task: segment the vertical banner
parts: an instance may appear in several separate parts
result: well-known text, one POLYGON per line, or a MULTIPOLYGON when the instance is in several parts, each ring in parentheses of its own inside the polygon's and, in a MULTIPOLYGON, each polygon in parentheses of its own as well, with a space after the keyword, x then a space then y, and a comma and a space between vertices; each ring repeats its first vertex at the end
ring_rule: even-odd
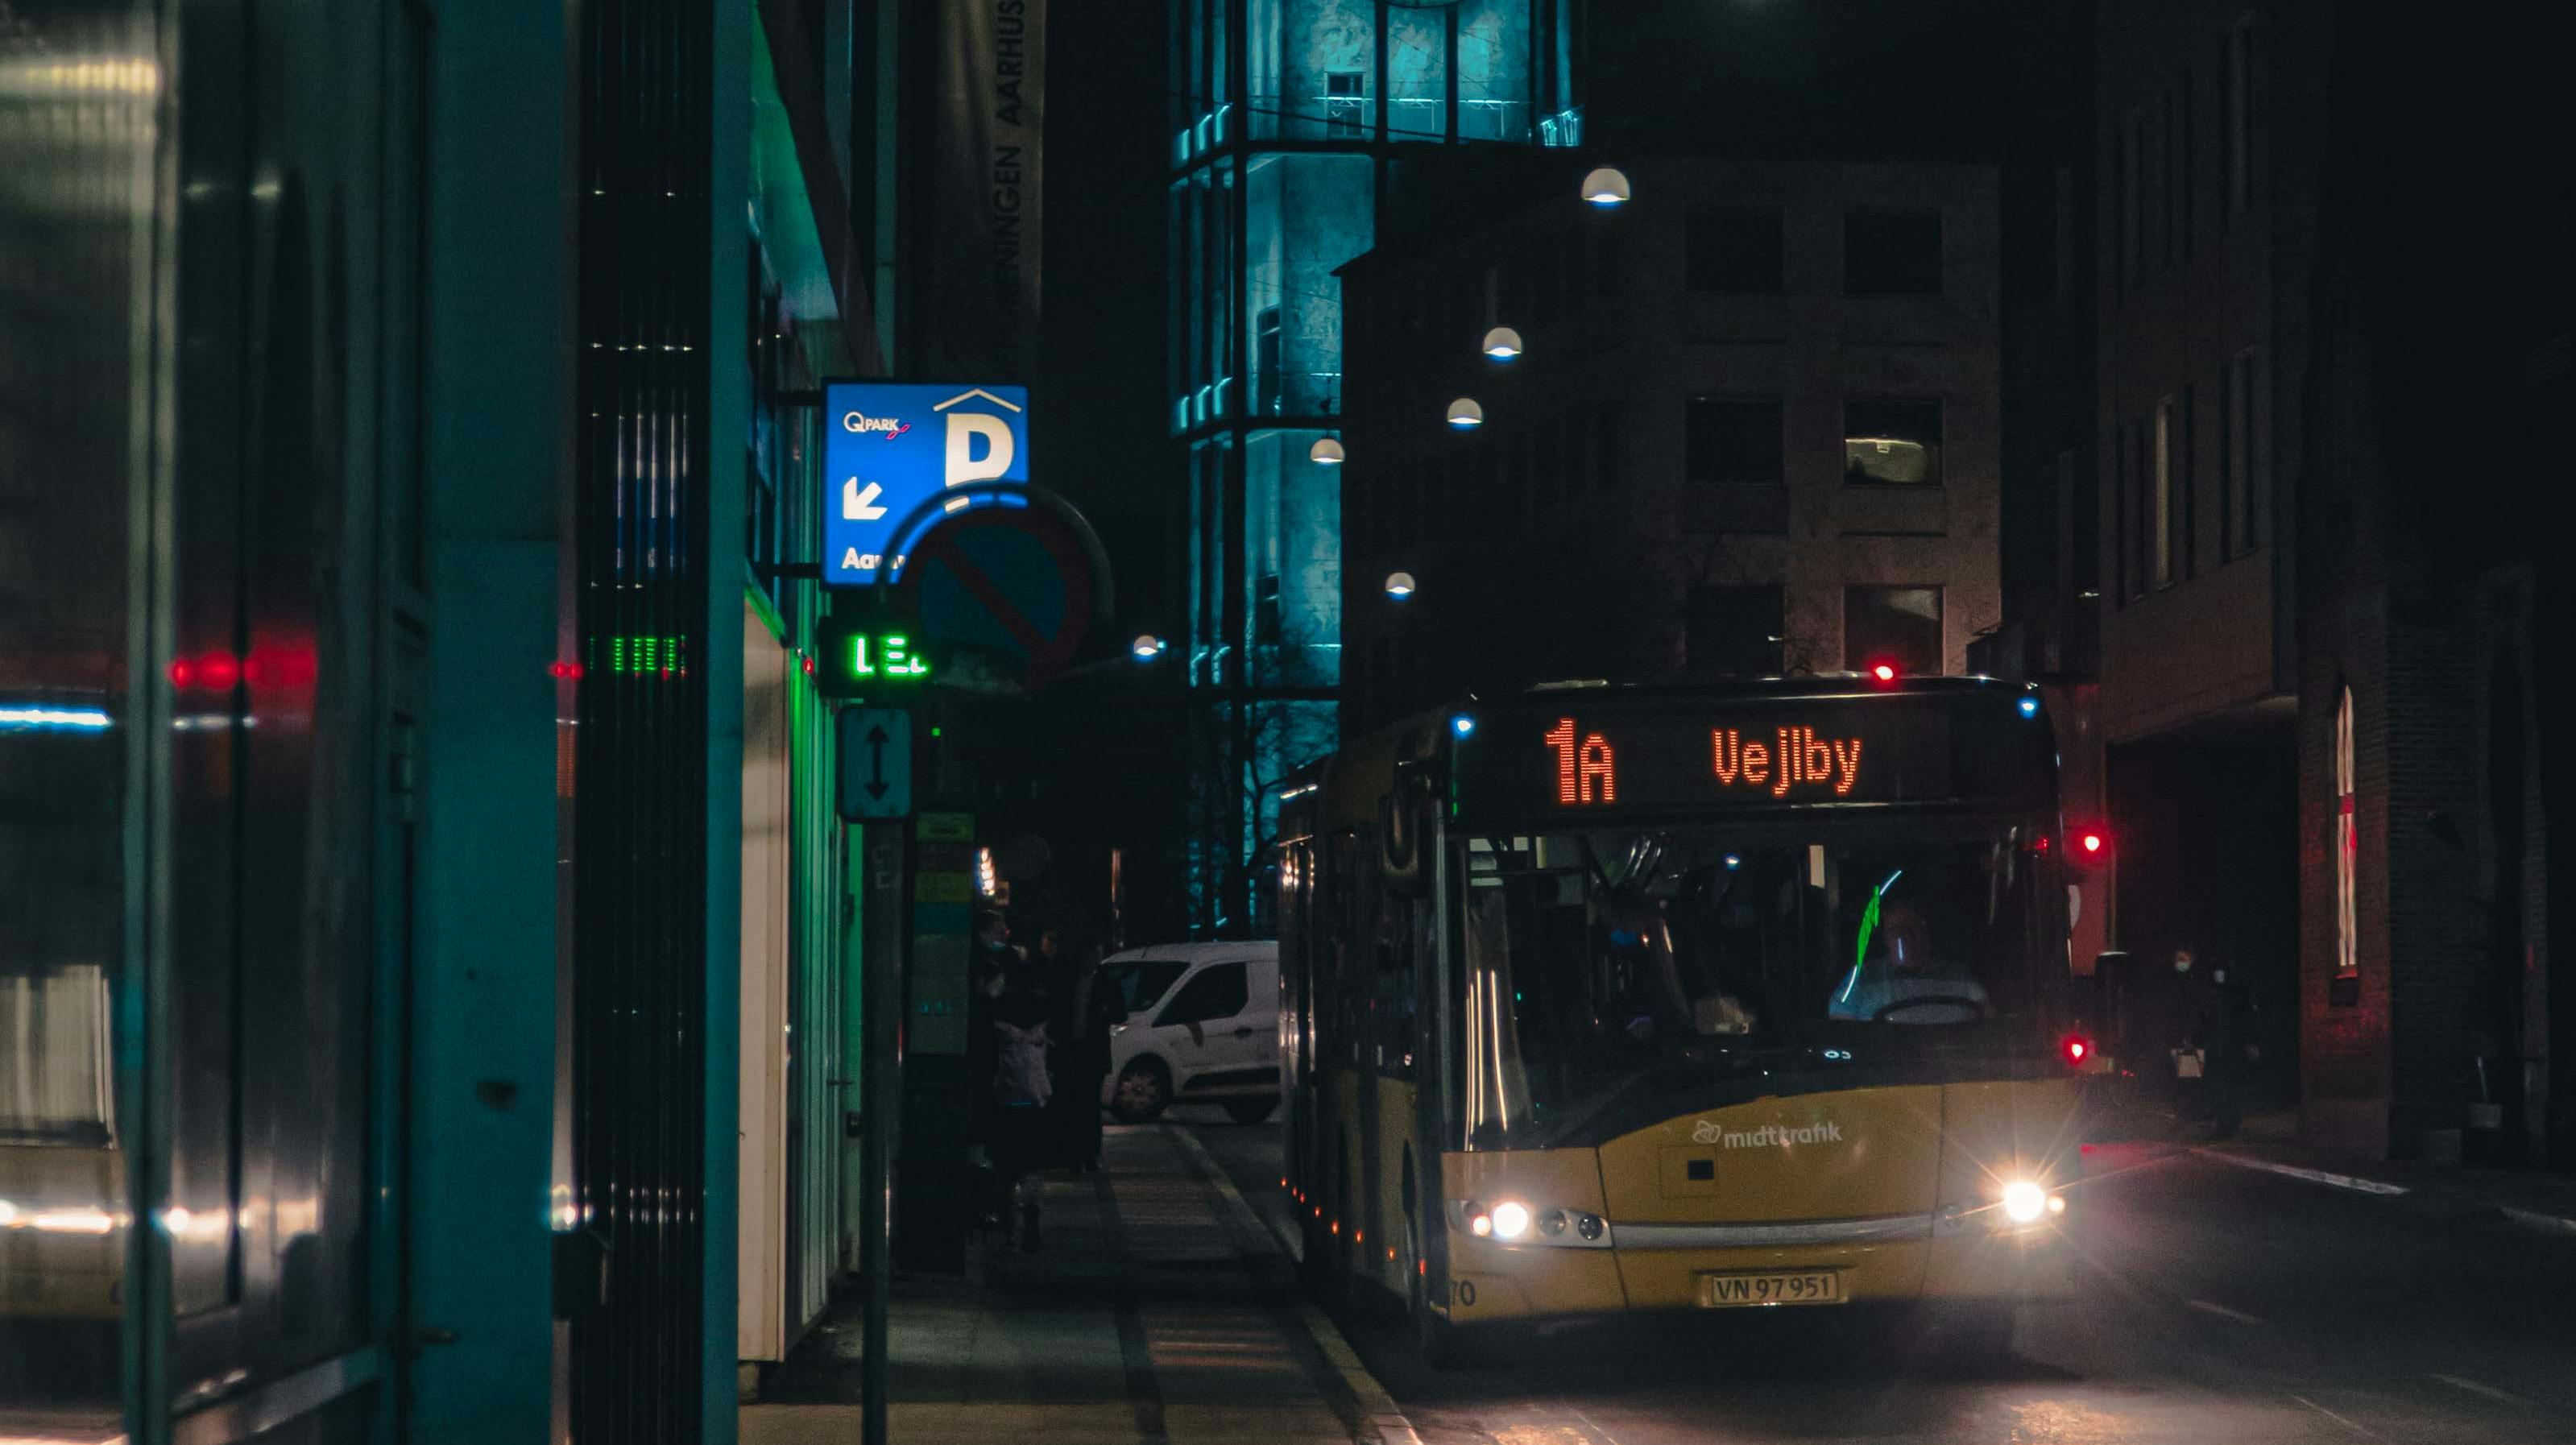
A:
POLYGON ((1025 381, 1034 367, 1040 291, 1045 0, 938 0, 940 84, 934 102, 932 169, 928 184, 929 242, 924 258, 929 308, 926 342, 929 370, 936 376, 1025 381))

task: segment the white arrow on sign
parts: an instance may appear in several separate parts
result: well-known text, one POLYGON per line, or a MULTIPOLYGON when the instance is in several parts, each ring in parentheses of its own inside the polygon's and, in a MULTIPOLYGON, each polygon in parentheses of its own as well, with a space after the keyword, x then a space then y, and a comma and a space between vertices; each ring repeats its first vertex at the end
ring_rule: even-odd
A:
POLYGON ((875 503, 882 490, 880 483, 869 483, 862 492, 858 479, 853 477, 846 479, 843 493, 843 514, 846 521, 867 521, 880 520, 887 516, 888 509, 875 503))

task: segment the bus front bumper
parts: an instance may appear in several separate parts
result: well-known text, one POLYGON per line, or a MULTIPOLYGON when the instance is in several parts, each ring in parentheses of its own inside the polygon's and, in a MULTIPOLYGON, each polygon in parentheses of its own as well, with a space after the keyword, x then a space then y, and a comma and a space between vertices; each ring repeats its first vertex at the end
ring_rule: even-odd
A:
POLYGON ((1459 1324, 1559 1316, 1690 1309, 1766 1302, 1759 1297, 1777 1291, 1779 1304, 1904 1303, 2037 1303, 2071 1298, 2075 1252, 2062 1216, 2025 1229, 2001 1229, 1921 1215, 1882 1221, 1827 1221, 1762 1225, 1613 1225, 1607 1248, 1513 1246, 1451 1233, 1450 1319, 1459 1324))

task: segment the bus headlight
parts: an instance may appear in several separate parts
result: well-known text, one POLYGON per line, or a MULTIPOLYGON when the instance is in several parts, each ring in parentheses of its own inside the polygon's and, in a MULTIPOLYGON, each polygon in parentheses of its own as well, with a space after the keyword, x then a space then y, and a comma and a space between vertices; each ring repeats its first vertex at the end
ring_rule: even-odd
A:
POLYGON ((1612 1227, 1603 1217, 1588 1211, 1506 1198, 1490 1204, 1474 1200, 1447 1200, 1450 1227, 1481 1240, 1522 1247, 1612 1248, 1612 1227))
POLYGON ((2026 1180, 2015 1180, 2005 1186, 2002 1195, 2002 1208, 2009 1219, 2018 1224, 2036 1223, 2047 1211, 2048 1197, 2046 1192, 2039 1184, 2026 1180))

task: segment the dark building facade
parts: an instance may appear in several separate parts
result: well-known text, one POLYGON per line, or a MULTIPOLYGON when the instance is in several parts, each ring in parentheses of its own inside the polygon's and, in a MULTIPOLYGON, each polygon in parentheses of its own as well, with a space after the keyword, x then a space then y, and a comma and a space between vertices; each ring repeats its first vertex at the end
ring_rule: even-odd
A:
POLYGON ((2523 169, 2542 82, 2518 59, 2465 95, 2469 41, 2324 4, 2104 4, 2094 10, 2091 238, 2094 423, 2076 464, 2091 493, 2011 544, 2005 654, 2093 696, 2098 742, 2068 761, 2098 767, 2119 853, 2104 939, 2158 972, 2180 946, 2233 967, 2267 1058, 2256 1074, 2318 1143, 2377 1156, 2471 1151, 2563 1165, 2569 1158, 2571 992, 2547 904, 2566 887, 2547 850, 2554 773, 2541 738, 2555 688, 2552 585, 2517 417, 2559 414, 2567 398, 2567 283, 2520 212, 2566 190, 2523 169), (2085 602, 2098 607, 2098 686, 2084 661, 2085 602))
POLYGON ((1627 167, 1634 200, 1609 210, 1584 203, 1570 162, 1535 199, 1494 225, 1391 244, 1343 268, 1351 394, 1343 469, 1345 706, 1355 725, 1372 726, 1447 695, 1559 678, 1626 679, 1829 672, 1889 662, 1910 673, 1963 672, 1969 639, 1999 621, 1996 172, 1982 165, 1667 160, 1627 167))
POLYGON ((1309 455, 1349 405, 1343 369, 1344 313, 1333 270, 1374 244, 1381 200, 1398 157, 1433 149, 1574 145, 1583 125, 1574 68, 1585 7, 1573 0, 1171 0, 1167 398, 1175 477, 1186 499, 1183 551, 1189 582, 1183 663, 1196 703, 1188 712, 1185 874, 1192 934, 1238 936, 1265 930, 1273 889, 1262 883, 1280 781, 1338 741, 1337 689, 1342 677, 1342 545, 1338 479, 1309 455))

